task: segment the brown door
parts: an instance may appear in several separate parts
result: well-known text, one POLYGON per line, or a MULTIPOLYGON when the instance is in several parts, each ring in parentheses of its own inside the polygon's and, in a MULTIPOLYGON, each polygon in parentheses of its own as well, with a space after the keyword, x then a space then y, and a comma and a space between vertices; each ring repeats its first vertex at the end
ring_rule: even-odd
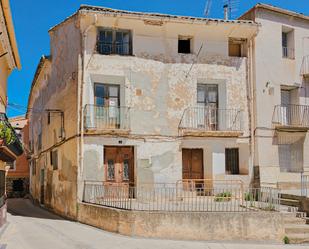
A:
POLYGON ((183 170, 183 179, 203 179, 203 150, 201 149, 184 149, 182 150, 183 170))
POLYGON ((104 157, 105 177, 106 181, 116 185, 127 185, 134 186, 134 151, 133 147, 126 146, 122 146, 116 147, 118 146, 110 147, 109 146, 104 148, 104 157))

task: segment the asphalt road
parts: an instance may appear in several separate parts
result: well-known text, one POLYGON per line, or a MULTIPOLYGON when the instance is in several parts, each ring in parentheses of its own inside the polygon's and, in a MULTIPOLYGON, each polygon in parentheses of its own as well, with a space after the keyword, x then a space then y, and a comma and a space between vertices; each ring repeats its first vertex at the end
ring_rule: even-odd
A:
POLYGON ((283 248, 294 249, 298 248, 300 249, 309 248, 309 246, 287 246, 279 244, 246 243, 234 242, 226 243, 186 241, 160 240, 128 237, 103 231, 86 225, 75 222, 65 220, 34 205, 29 200, 23 199, 10 199, 8 205, 9 211, 7 224, 0 228, 0 249, 105 249, 182 249, 186 248, 193 249, 270 249, 279 249, 283 248))

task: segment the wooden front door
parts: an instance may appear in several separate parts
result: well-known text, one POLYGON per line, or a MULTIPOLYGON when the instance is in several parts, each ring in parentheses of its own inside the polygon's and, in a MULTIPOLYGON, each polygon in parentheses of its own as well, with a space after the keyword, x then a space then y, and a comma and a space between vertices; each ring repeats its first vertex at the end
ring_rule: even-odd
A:
POLYGON ((183 169, 182 176, 183 174, 183 179, 202 179, 204 178, 203 167, 203 149, 183 149, 182 152, 183 169))
POLYGON ((106 181, 112 184, 121 184, 125 185, 134 186, 134 148, 129 146, 106 146, 104 149, 104 157, 105 177, 106 181))

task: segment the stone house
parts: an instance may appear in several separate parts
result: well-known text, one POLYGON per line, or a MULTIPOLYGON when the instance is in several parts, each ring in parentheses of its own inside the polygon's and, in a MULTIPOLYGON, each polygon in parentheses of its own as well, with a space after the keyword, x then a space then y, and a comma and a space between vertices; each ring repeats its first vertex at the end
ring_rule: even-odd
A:
POLYGON ((6 162, 13 162, 22 152, 22 147, 13 129, 9 123, 6 115, 7 99, 7 79, 14 69, 20 69, 21 67, 19 55, 16 42, 13 23, 10 9, 9 0, 0 0, 0 135, 0 199, 0 226, 4 223, 6 219, 5 184, 6 166, 6 162))
POLYGON ((254 50, 253 63, 253 69, 255 73, 252 80, 254 93, 253 106, 254 139, 253 147, 255 178, 262 186, 268 186, 277 187, 288 193, 300 194, 302 183, 309 183, 309 139, 308 135, 309 123, 309 16, 263 4, 257 4, 240 18, 240 20, 251 20, 261 24, 259 31, 253 43, 254 50))
MULTIPOLYGON (((27 153, 25 150, 22 155, 18 156, 15 161, 5 163, 9 166, 6 181, 6 192, 8 198, 12 197, 16 198, 19 197, 23 197, 29 193, 29 165, 27 157, 27 153)), ((23 116, 18 116, 16 117, 9 118, 9 122, 14 129, 19 139, 22 143, 27 145, 29 142, 29 131, 28 120, 23 116)))
POLYGON ((251 134, 250 105, 248 101, 252 98, 251 79, 252 42, 260 26, 253 21, 212 19, 124 11, 94 6, 81 6, 79 10, 61 23, 50 29, 51 55, 41 57, 32 85, 28 105, 29 131, 30 135, 29 148, 32 153, 30 191, 34 198, 59 213, 76 219, 79 204, 82 200, 85 181, 99 181, 112 185, 136 186, 144 184, 174 183, 188 179, 242 180, 248 186, 252 180, 253 167, 250 138, 251 134))

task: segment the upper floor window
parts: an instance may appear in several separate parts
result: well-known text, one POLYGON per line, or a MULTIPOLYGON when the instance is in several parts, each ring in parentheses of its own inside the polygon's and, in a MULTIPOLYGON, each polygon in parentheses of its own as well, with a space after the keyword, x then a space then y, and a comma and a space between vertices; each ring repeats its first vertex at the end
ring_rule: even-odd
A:
POLYGON ((282 57, 285 58, 293 59, 295 58, 294 51, 294 30, 290 28, 286 27, 283 27, 282 30, 282 57))
POLYGON ((197 100, 198 106, 205 106, 210 107, 215 109, 218 108, 219 103, 218 102, 218 85, 216 84, 198 84, 197 87, 197 100))
POLYGON ((191 43, 192 39, 191 37, 179 36, 178 39, 178 53, 190 54, 191 52, 191 43))
POLYGON ((98 53, 106 55, 114 54, 125 55, 132 55, 132 38, 131 31, 127 30, 126 30, 103 29, 99 30, 97 45, 97 49, 98 53))
POLYGON ((120 105, 120 85, 106 84, 95 83, 94 89, 95 87, 95 94, 94 92, 95 98, 95 105, 100 106, 111 107, 119 107, 120 105))
POLYGON ((228 43, 229 49, 229 56, 234 57, 241 57, 245 56, 245 40, 241 39, 231 38, 230 37, 228 43))

